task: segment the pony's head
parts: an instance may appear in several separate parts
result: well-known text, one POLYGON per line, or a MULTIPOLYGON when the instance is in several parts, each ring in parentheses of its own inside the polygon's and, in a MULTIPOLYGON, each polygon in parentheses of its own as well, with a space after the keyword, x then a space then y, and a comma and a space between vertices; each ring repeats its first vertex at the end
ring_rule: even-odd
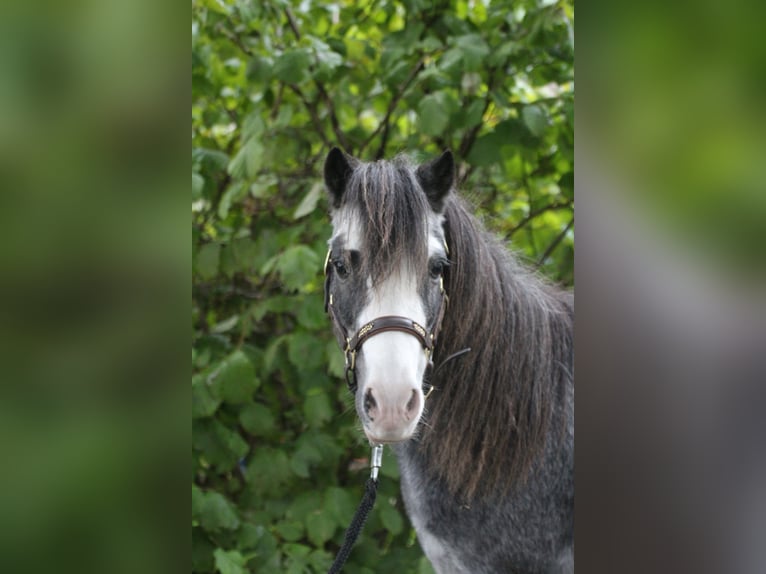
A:
POLYGON ((324 180, 329 193, 333 228, 326 267, 326 298, 335 333, 346 354, 347 378, 355 397, 355 406, 367 437, 372 443, 391 443, 410 439, 417 428, 425 403, 424 384, 445 305, 444 278, 449 262, 443 226, 445 201, 454 183, 454 158, 449 150, 430 162, 415 167, 403 159, 363 163, 335 148, 327 156, 324 168, 324 180))

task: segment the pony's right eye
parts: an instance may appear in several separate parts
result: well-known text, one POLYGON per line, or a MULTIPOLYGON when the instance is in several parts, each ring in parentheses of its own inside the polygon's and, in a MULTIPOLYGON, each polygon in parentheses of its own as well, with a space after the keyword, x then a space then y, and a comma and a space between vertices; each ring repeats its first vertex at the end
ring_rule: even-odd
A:
POLYGON ((442 276, 446 268, 449 264, 449 262, 443 259, 435 259, 429 263, 429 273, 433 279, 437 279, 442 276))
POLYGON ((340 278, 344 278, 348 276, 348 269, 342 260, 333 260, 333 265, 337 273, 340 278))

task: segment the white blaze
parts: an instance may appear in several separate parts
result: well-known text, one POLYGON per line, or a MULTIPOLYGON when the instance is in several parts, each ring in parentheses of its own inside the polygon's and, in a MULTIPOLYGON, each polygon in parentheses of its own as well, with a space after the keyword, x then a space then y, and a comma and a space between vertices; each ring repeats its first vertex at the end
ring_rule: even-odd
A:
MULTIPOLYGON (((399 388, 403 385, 410 389, 419 389, 426 366, 426 358, 420 341, 412 335, 402 332, 394 331, 379 334, 367 340, 363 347, 366 384, 374 386, 381 399, 385 400, 389 394, 399 394, 399 388)), ((396 273, 371 290, 369 304, 360 312, 357 329, 379 317, 389 315, 397 315, 405 317, 425 326, 425 314, 418 290, 417 282, 403 273, 396 273)))
MULTIPOLYGON (((357 397, 357 407, 362 412, 366 411, 367 396, 374 398, 374 406, 361 418, 369 439, 378 442, 407 440, 415 430, 422 413, 423 403, 421 385, 427 361, 420 342, 415 336, 404 332, 392 331, 378 334, 367 340, 362 347, 360 362, 360 391, 357 397)), ((425 313, 418 293, 417 282, 397 272, 375 287, 370 294, 370 300, 359 316, 359 327, 386 315, 399 315, 415 321, 425 325, 425 313)))
MULTIPOLYGON (((418 338, 405 332, 392 331, 377 334, 365 341, 357 358, 358 375, 357 407, 369 438, 384 441, 404 440, 410 437, 417 427, 423 408, 422 383, 427 364, 427 357, 418 338), (366 417, 365 396, 370 390, 375 401, 375 408, 366 417), (413 409, 406 408, 411 398, 413 409)), ((406 317, 428 329, 426 314, 417 279, 405 264, 390 276, 373 287, 368 277, 368 302, 358 315, 354 331, 382 316, 393 315, 406 317)), ((333 239, 341 237, 347 250, 361 250, 362 234, 359 224, 346 210, 339 210, 333 217, 335 233, 333 239)), ((444 253, 441 229, 443 217, 433 214, 428 219, 429 230, 428 245, 429 256, 444 253)), ((362 253, 362 257, 373 257, 376 255, 362 253)))

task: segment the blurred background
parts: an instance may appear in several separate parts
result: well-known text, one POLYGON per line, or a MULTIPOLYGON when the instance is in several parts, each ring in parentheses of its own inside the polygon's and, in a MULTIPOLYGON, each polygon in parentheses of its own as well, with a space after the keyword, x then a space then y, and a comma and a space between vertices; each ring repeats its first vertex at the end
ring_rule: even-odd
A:
POLYGON ((766 456, 765 445, 766 363, 766 108, 766 49, 758 23, 766 17, 766 5, 749 2, 588 2, 579 30, 576 198, 578 203, 577 292, 576 460, 578 569, 587 572, 721 572, 754 573, 766 571, 766 456))
POLYGON ((188 419, 188 349, 185 345, 191 260, 188 239, 188 130, 188 17, 147 1, 68 3, 12 0, 0 6, 0 350, 0 572, 167 572, 178 560, 167 549, 187 542, 188 495, 174 497, 174 476, 185 486, 183 461, 189 438, 188 419))
MULTIPOLYGON (((322 267, 330 234, 327 202, 321 176, 324 159, 334 145, 368 162, 405 153, 420 162, 451 148, 459 160, 459 187, 493 231, 540 273, 570 288, 574 282, 574 110, 573 11, 571 2, 379 1, 341 1, 193 2, 192 19, 193 410, 192 567, 195 572, 326 572, 362 495, 369 452, 343 378, 343 359, 323 310, 322 267)), ((349 560, 346 572, 431 573, 404 512, 395 460, 386 453, 378 502, 349 560)))

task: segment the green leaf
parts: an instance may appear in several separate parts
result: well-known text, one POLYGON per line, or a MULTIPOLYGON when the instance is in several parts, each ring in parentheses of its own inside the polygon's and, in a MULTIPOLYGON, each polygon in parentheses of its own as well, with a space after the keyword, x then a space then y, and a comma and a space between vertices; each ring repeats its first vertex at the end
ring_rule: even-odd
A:
POLYGON ((256 198, 266 198, 272 195, 273 192, 276 188, 279 182, 278 178, 272 174, 267 174, 263 175, 259 175, 250 187, 250 194, 256 198))
POLYGON ((299 540, 303 537, 304 530, 304 526, 302 522, 295 520, 283 520, 276 524, 275 528, 277 532, 284 540, 292 542, 299 540))
POLYGON ((196 200, 202 198, 202 193, 204 186, 205 180, 200 174, 192 172, 192 200, 196 200))
POLYGON ((311 61, 311 57, 308 51, 304 49, 295 49, 283 53, 276 61, 274 67, 274 73, 279 80, 291 84, 298 84, 308 78, 308 71, 311 61))
POLYGON ((211 327, 210 332, 213 333, 225 333, 229 331, 235 327, 238 323, 240 318, 239 315, 232 315, 232 316, 217 323, 211 327))
POLYGON ((289 335, 283 335, 271 340, 264 354, 263 370, 265 374, 270 374, 278 366, 276 362, 280 348, 285 342, 289 340, 289 335))
POLYGON ((328 572, 333 562, 333 555, 321 549, 313 550, 309 557, 309 565, 317 572, 328 572))
POLYGON ((313 46, 321 68, 330 69, 334 69, 342 65, 343 61, 343 57, 339 54, 331 49, 331 47, 317 38, 313 37, 310 40, 313 46))
POLYGON ((518 146, 525 135, 529 135, 524 124, 516 119, 512 118, 499 123, 495 126, 494 130, 479 137, 474 144, 467 158, 470 163, 479 167, 483 167, 500 163, 509 156, 509 147, 518 146))
POLYGON ((426 95, 421 101, 418 107, 418 115, 420 124, 420 130, 427 135, 436 136, 440 135, 448 125, 449 117, 449 113, 446 108, 445 97, 442 92, 426 95))
POLYGON ((448 73, 457 68, 463 57, 462 51, 458 47, 453 47, 448 50, 438 59, 438 67, 448 73))
POLYGON ((256 377, 253 364, 244 352, 240 350, 236 350, 222 361, 211 377, 217 390, 217 394, 225 401, 234 404, 238 404, 248 401, 261 382, 256 377))
POLYGON ((245 566, 246 560, 239 551, 233 550, 225 550, 218 548, 214 551, 215 567, 222 574, 246 574, 247 572, 245 566))
POLYGON ((484 101, 480 99, 475 99, 468 107, 465 112, 464 126, 469 127, 477 125, 482 121, 485 106, 484 101))
POLYGON ((322 196, 324 185, 320 181, 314 184, 298 206, 293 214, 293 219, 296 220, 301 218, 313 212, 319 200, 322 196))
POLYGON ((247 115, 243 123, 241 134, 243 142, 244 141, 254 138, 260 138, 266 129, 266 126, 264 121, 260 114, 256 111, 247 115))
POLYGON ((330 487, 325 491, 325 495, 323 507, 335 521, 338 526, 343 526, 349 524, 353 516, 355 509, 355 504, 346 490, 338 487, 330 487))
POLYGON ((321 367, 323 362, 323 348, 316 336, 306 332, 300 331, 289 337, 288 357, 291 363, 299 368, 306 369, 312 369, 321 367))
POLYGON ((215 531, 224 529, 229 530, 236 529, 240 523, 234 505, 219 492, 211 491, 204 494, 199 513, 199 521, 206 530, 215 531))
POLYGON ((302 327, 312 330, 325 329, 329 329, 330 324, 323 308, 321 295, 317 294, 313 295, 308 295, 300 302, 295 314, 298 321, 302 327))
POLYGON ((495 131, 481 135, 474 143, 468 155, 467 160, 473 165, 479 167, 484 167, 499 163, 502 158, 502 151, 503 139, 501 134, 495 131))
POLYGON ((396 535, 402 532, 404 524, 401 514, 395 507, 389 504, 382 504, 380 508, 380 517, 384 526, 391 534, 396 535))
POLYGON ((400 478, 399 466, 397 463, 395 456, 390 449, 385 449, 383 456, 382 465, 380 469, 380 474, 393 480, 397 482, 400 478))
POLYGON ((218 215, 220 219, 225 219, 227 216, 231 207, 234 203, 242 198, 247 194, 248 188, 246 183, 242 181, 237 181, 228 186, 226 190, 221 197, 218 206, 218 215))
POLYGON ((265 83, 271 79, 273 64, 273 59, 269 57, 257 56, 257 55, 250 58, 246 68, 246 75, 247 79, 255 83, 265 83))
POLYGON ((194 527, 192 530, 192 572, 212 572, 214 568, 213 552, 215 548, 208 538, 208 534, 201 528, 194 527))
POLYGON ((321 264, 320 259, 314 251, 305 245, 296 245, 286 249, 279 257, 276 263, 276 269, 285 285, 288 290, 297 290, 303 287, 310 281, 317 278, 320 271, 321 264))
POLYGON ((489 47, 481 36, 477 34, 469 34, 455 39, 455 45, 460 50, 465 71, 475 71, 481 68, 484 59, 489 55, 490 51, 489 47))
POLYGON ((216 150, 203 148, 194 148, 192 152, 192 161, 193 165, 199 166, 202 173, 209 174, 224 170, 229 161, 228 155, 220 150, 216 150))
POLYGON ((544 133, 548 123, 547 117, 544 110, 539 105, 528 105, 523 108, 521 113, 522 119, 532 134, 540 138, 544 133))
POLYGON ((311 428, 317 428, 321 426, 333 416, 334 412, 327 396, 324 392, 318 389, 312 389, 309 393, 304 402, 303 411, 306 421, 311 428))
POLYGON ((200 514, 203 508, 206 497, 205 492, 200 489, 196 484, 192 484, 192 519, 199 519, 200 514))
POLYGON ((390 68, 384 68, 384 79, 389 86, 398 86, 407 76, 410 70, 410 64, 406 61, 399 60, 393 63, 390 68))
POLYGON ((207 243, 200 248, 197 254, 196 261, 196 269, 198 274, 204 279, 210 279, 217 275, 220 255, 220 245, 215 243, 207 243))
POLYGON ((309 478, 311 467, 322 461, 322 455, 306 441, 302 441, 299 447, 290 459, 290 469, 298 476, 304 478, 309 478))
POLYGON ((307 568, 307 561, 311 551, 309 547, 304 545, 291 543, 292 544, 285 544, 283 547, 287 560, 285 574, 304 574, 307 568))
POLYGON ((291 504, 285 515, 287 518, 296 520, 305 523, 307 517, 312 513, 316 512, 321 506, 321 497, 319 493, 315 491, 310 491, 298 494, 291 504))
POLYGON ((269 447, 262 447, 255 450, 253 457, 248 463, 247 470, 247 480, 256 491, 262 494, 274 493, 279 487, 291 477, 290 463, 286 453, 283 450, 269 447))
POLYGON ((325 348, 327 363, 327 370, 330 375, 340 378, 345 377, 345 365, 343 352, 339 347, 337 342, 333 339, 332 341, 328 342, 325 348))
POLYGON ((207 381, 207 377, 203 375, 195 375, 192 379, 192 418, 210 417, 217 409, 222 401, 214 395, 207 381))
POLYGON ((210 464, 216 466, 219 471, 225 472, 234 467, 237 463, 248 451, 248 446, 236 430, 232 430, 218 420, 199 419, 193 422, 193 445, 194 449, 201 452, 210 464))
POLYGON ((335 522, 324 510, 317 510, 309 515, 306 520, 306 528, 309 540, 318 547, 323 546, 326 541, 332 538, 336 528, 335 522))
POLYGON ((257 526, 247 522, 242 524, 238 532, 237 539, 237 546, 242 549, 251 549, 257 546, 265 533, 265 529, 259 525, 257 526))
POLYGON ((240 411, 239 419, 244 429, 253 435, 258 436, 266 435, 275 428, 275 418, 271 411, 265 406, 259 403, 253 403, 246 406, 240 411))
POLYGON ((257 175, 258 171, 263 163, 264 149, 259 137, 251 137, 242 145, 240 149, 231 160, 227 166, 227 170, 230 175, 235 178, 245 178, 252 179, 257 175))
POLYGON ((562 174, 558 181, 558 185, 562 191, 563 195, 569 198, 573 198, 574 184, 574 174, 571 170, 563 174, 562 174))
POLYGON ((205 7, 209 9, 210 11, 219 13, 224 15, 228 15, 231 11, 231 7, 221 0, 200 0, 200 4, 205 7))

